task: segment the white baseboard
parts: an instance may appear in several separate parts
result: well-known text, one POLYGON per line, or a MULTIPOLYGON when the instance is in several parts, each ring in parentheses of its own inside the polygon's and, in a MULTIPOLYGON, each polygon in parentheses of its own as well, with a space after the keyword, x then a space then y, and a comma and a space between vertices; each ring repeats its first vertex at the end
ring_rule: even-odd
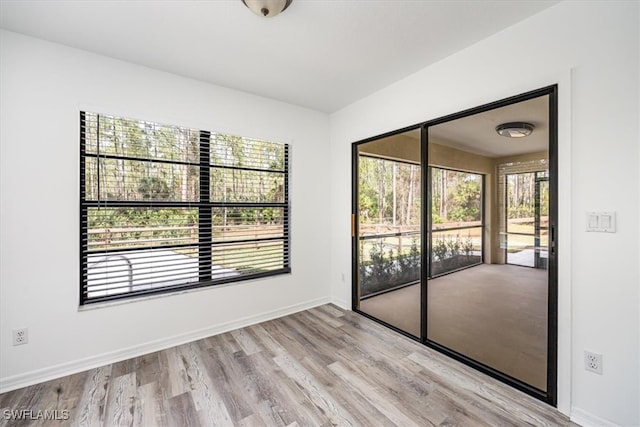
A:
POLYGON ((346 301, 342 299, 337 298, 333 297, 335 298, 331 298, 331 302, 344 310, 351 311, 351 307, 349 303, 346 301))
POLYGON ((0 394, 13 390, 62 377, 157 351, 162 350, 215 335, 277 318, 281 317, 331 302, 329 297, 320 298, 242 318, 178 335, 157 340, 110 352, 92 356, 0 379, 0 394))
POLYGON ((571 412, 570 420, 575 423, 583 427, 620 427, 619 425, 612 422, 599 417, 584 410, 576 407, 572 407, 571 412))

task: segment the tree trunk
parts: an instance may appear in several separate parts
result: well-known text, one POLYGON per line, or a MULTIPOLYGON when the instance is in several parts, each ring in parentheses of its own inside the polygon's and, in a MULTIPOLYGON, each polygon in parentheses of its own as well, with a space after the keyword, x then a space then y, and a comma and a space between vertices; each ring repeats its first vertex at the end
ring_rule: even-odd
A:
POLYGON ((392 169, 392 205, 393 203, 392 210, 392 223, 394 227, 396 226, 397 208, 397 191, 396 187, 397 183, 396 184, 397 178, 397 163, 394 162, 392 169))
POLYGON ((410 170, 409 179, 409 185, 407 197, 406 215, 405 224, 408 225, 411 223, 411 210, 413 195, 414 187, 413 183, 414 179, 414 166, 409 166, 410 170))
POLYGON ((447 175, 445 171, 441 169, 440 174, 441 174, 442 192, 441 211, 440 215, 445 222, 447 222, 447 214, 448 216, 447 207, 448 200, 447 187, 447 175))
MULTIPOLYGON (((188 176, 189 168, 186 166, 182 166, 181 183, 181 201, 183 202, 187 201, 188 197, 188 176)), ((188 131, 180 131, 181 142, 181 146, 183 155, 183 161, 186 162, 190 160, 188 155, 189 151, 189 144, 188 131)))

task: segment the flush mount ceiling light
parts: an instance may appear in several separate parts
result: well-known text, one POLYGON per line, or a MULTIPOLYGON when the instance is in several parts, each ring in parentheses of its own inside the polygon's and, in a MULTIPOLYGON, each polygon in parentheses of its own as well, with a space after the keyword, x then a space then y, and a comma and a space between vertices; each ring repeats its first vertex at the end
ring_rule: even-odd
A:
POLYGON ((534 125, 529 123, 523 122, 511 122, 507 123, 504 123, 496 127, 496 132, 500 135, 505 137, 514 138, 520 138, 525 137, 530 135, 535 127, 534 125))
POLYGON ((241 0, 249 9, 255 13, 260 16, 267 17, 272 17, 277 15, 283 11, 291 4, 292 0, 241 0))

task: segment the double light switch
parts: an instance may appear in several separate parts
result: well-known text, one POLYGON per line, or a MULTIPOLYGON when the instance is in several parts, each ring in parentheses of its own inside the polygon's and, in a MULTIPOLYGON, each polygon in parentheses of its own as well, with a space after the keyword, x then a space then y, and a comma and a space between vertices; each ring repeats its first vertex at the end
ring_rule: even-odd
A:
POLYGON ((591 232, 599 232, 616 233, 616 216, 615 212, 587 212, 586 220, 587 224, 586 231, 591 232))

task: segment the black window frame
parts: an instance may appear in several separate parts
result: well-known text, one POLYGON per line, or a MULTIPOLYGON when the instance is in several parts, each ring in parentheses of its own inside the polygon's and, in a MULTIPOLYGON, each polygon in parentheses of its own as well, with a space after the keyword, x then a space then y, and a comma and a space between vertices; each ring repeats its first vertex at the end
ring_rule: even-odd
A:
MULTIPOLYGON (((100 191, 97 199, 87 199, 86 182, 86 159, 91 158, 101 159, 117 157, 105 155, 87 152, 87 114, 121 119, 125 118, 85 111, 80 111, 80 232, 80 273, 79 300, 81 306, 102 302, 143 297, 149 295, 173 293, 188 290, 262 278, 291 273, 290 258, 290 206, 289 193, 290 149, 289 144, 270 141, 265 142, 281 145, 283 150, 283 164, 281 172, 251 167, 212 164, 209 154, 217 136, 227 134, 176 126, 172 127, 199 132, 198 144, 199 152, 199 163, 190 163, 189 166, 198 168, 199 200, 186 202, 127 200, 129 201, 100 200, 100 191), (197 209, 198 280, 180 284, 162 285, 145 289, 133 290, 133 280, 129 278, 131 285, 129 291, 110 295, 89 297, 88 268, 89 256, 98 252, 89 250, 89 209, 103 206, 131 208, 135 207, 167 207, 197 209), (211 201, 210 196, 210 187, 212 170, 223 170, 278 173, 283 175, 283 202, 223 201, 211 201), (212 211, 218 208, 271 208, 282 209, 282 237, 258 237, 236 241, 217 241, 212 230, 212 211), (231 245, 236 243, 249 244, 269 243, 282 240, 282 267, 271 270, 217 278, 212 278, 213 250, 214 245, 231 245)), ((121 247, 112 249, 101 249, 98 253, 122 253, 121 247)), ((171 160, 162 160, 162 164, 185 165, 188 163, 171 160)), ((160 124, 145 120, 126 118, 141 123, 160 124)), ((123 156, 119 159, 141 161, 146 159, 131 159, 123 156)), ((163 250, 181 246, 163 245, 163 250)), ((144 248, 137 251, 143 252, 144 248)))

